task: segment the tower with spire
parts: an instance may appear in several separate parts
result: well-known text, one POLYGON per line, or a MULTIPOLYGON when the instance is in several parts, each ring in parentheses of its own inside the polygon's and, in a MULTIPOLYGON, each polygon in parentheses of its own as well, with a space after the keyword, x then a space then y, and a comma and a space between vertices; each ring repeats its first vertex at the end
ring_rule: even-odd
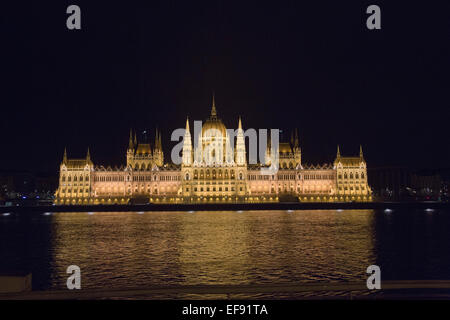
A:
POLYGON ((161 166, 163 166, 164 158, 162 148, 161 132, 157 129, 156 128, 155 137, 155 143, 153 151, 153 156, 154 164, 160 167, 161 166))
POLYGON ((133 163, 135 151, 135 147, 136 147, 135 143, 133 140, 133 131, 134 130, 130 129, 129 141, 126 156, 127 162, 127 166, 129 166, 133 167, 133 163))
POLYGON ((244 166, 246 163, 246 153, 245 146, 244 133, 242 127, 241 117, 239 117, 238 128, 236 143, 236 164, 239 166, 244 166))
POLYGON ((191 166, 192 162, 192 144, 190 131, 189 124, 189 119, 187 118, 186 122, 186 126, 185 133, 183 141, 182 158, 182 165, 185 166, 191 166))
POLYGON ((294 140, 293 147, 294 159, 295 163, 295 167, 300 166, 301 166, 301 149, 299 145, 299 141, 298 132, 297 128, 295 128, 294 140))

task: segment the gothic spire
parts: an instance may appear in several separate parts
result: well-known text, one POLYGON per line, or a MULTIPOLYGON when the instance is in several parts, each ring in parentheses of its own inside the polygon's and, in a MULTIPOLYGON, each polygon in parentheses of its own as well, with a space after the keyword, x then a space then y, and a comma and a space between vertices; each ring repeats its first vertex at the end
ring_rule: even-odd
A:
POLYGON ((363 156, 363 152, 361 144, 360 146, 360 157, 362 160, 363 156))
POLYGON ((296 127, 295 129, 295 134, 294 143, 294 147, 298 147, 299 146, 298 131, 296 127))
POLYGON ((86 160, 89 161, 90 161, 90 151, 88 146, 87 151, 86 160))
POLYGON ((158 135, 158 130, 156 127, 155 132, 155 147, 153 148, 158 149, 158 140, 159 142, 158 135))
POLYGON ((215 93, 213 92, 212 100, 211 117, 213 119, 217 118, 217 113, 215 103, 215 93))
POLYGON ((134 148, 133 139, 132 129, 130 129, 129 144, 128 148, 131 149, 133 149, 134 148))
POLYGON ((341 154, 340 156, 340 152, 339 145, 337 145, 337 158, 340 158, 341 154))
POLYGON ((64 148, 63 161, 64 163, 67 162, 67 154, 66 147, 64 148))

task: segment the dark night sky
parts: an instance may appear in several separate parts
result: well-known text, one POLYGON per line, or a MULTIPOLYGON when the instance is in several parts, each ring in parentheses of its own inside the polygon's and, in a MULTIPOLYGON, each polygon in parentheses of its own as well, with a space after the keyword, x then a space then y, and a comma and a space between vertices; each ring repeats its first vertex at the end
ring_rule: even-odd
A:
POLYGON ((212 90, 216 92, 218 113, 228 127, 236 127, 238 115, 242 116, 244 128, 299 128, 304 163, 320 163, 333 161, 338 143, 344 156, 356 154, 362 143, 369 166, 401 165, 436 168, 450 166, 449 142, 450 34, 450 2, 420 1, 335 1, 247 2, 213 1, 202 3, 163 1, 160 5, 109 1, 35 1, 12 8, 2 9, 1 32, 3 41, 2 52, 1 136, 2 140, 0 170, 26 170, 56 173, 65 145, 71 157, 83 157, 89 145, 95 164, 124 164, 129 128, 151 129, 152 136, 156 126, 162 129, 167 160, 170 147, 170 133, 174 128, 184 127, 186 116, 193 120, 204 120, 209 114, 212 90), (82 31, 69 31, 66 27, 66 9, 69 4, 78 4, 82 11, 82 31), (369 4, 381 5, 382 30, 370 31, 365 27, 366 9, 369 4))

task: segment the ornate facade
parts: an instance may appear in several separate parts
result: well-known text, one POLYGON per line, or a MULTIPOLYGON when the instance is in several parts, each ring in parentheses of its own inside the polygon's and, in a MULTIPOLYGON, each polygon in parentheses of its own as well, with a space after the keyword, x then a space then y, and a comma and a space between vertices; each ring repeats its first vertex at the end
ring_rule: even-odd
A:
POLYGON ((372 193, 367 181, 367 170, 361 146, 358 157, 341 157, 339 146, 334 164, 308 165, 302 163, 302 155, 297 132, 292 137, 290 142, 281 142, 277 149, 271 148, 270 139, 266 149, 264 163, 248 164, 242 122, 239 117, 236 138, 230 136, 223 122, 218 118, 214 98, 210 116, 204 123, 193 145, 188 119, 183 141, 181 165, 165 163, 160 132, 156 131, 153 149, 149 142, 139 143, 135 134, 131 130, 126 156, 126 166, 114 167, 94 166, 88 151, 85 159, 68 159, 65 150, 60 169, 59 186, 55 194, 55 204, 125 204, 134 202, 169 203, 248 202, 267 202, 290 201, 315 202, 360 201, 372 201, 372 193), (263 170, 271 167, 274 161, 278 163, 277 170, 272 172, 263 170))

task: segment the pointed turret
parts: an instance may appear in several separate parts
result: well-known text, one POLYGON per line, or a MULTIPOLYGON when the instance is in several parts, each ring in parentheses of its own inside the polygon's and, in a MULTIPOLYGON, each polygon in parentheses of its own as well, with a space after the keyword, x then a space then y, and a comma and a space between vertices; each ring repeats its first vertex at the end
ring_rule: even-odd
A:
POLYGON ((360 147, 360 158, 363 159, 364 157, 363 156, 363 152, 361 144, 360 147))
POLYGON ((337 158, 340 158, 341 157, 340 153, 340 149, 338 144, 337 147, 337 158))
POLYGON ((67 155, 66 146, 64 149, 63 159, 63 163, 67 163, 67 155))
POLYGON ((271 165, 271 140, 270 129, 268 132, 268 138, 265 156, 265 164, 267 165, 271 165))
POLYGON ((134 149, 133 138, 132 129, 130 129, 129 144, 128 149, 130 150, 134 149))
POLYGON ((192 145, 190 132, 189 125, 189 121, 187 117, 186 124, 186 128, 183 142, 182 157, 182 165, 187 166, 191 165, 192 161, 192 145))
POLYGON ((137 147, 137 139, 136 130, 134 133, 134 146, 137 147))
POLYGON ((299 146, 298 132, 297 128, 295 128, 295 132, 294 143, 294 148, 298 148, 299 146))
POLYGON ((211 114, 210 118, 212 119, 216 119, 217 117, 217 113, 215 103, 215 95, 213 92, 212 101, 211 114))
POLYGON ((90 158, 90 151, 88 146, 87 151, 86 160, 88 161, 92 160, 90 158))
POLYGON ((242 125, 241 117, 239 117, 238 128, 236 143, 236 163, 239 165, 243 165, 247 162, 245 160, 246 158, 246 154, 244 136, 242 125))
POLYGON ((155 141, 154 146, 155 150, 158 149, 158 144, 159 140, 158 135, 158 130, 156 127, 155 132, 155 141))

